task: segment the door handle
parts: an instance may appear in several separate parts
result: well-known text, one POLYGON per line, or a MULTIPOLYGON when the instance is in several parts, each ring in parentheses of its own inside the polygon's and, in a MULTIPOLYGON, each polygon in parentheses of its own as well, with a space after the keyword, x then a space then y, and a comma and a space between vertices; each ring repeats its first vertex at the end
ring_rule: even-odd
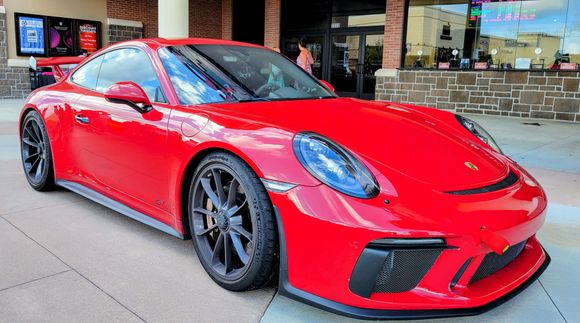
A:
POLYGON ((80 123, 84 124, 88 124, 90 120, 89 119, 88 117, 80 115, 75 115, 75 120, 80 123))

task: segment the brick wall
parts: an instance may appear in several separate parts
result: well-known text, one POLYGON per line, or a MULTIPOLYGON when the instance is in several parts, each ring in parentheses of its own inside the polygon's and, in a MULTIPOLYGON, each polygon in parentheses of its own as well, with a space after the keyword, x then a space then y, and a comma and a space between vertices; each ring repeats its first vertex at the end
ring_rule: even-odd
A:
POLYGON ((113 44, 119 42, 134 39, 143 38, 143 28, 118 25, 110 24, 108 31, 108 40, 109 44, 113 44))
POLYGON ((8 67, 7 46, 6 17, 6 13, 0 13, 0 99, 17 98, 25 98, 30 91, 30 82, 28 68, 18 67, 8 67))
POLYGON ((409 103, 460 112, 507 116, 530 118, 553 119, 580 122, 580 72, 549 71, 477 71, 461 72, 457 71, 399 70, 394 77, 377 77, 377 83, 375 95, 377 100, 409 103))
POLYGON ((233 23, 233 5, 232 0, 222 0, 222 19, 221 34, 221 38, 224 39, 231 40, 233 35, 233 29, 232 31, 233 23))
POLYGON ((265 7, 264 44, 267 47, 273 48, 274 47, 280 47, 280 28, 281 4, 281 0, 265 0, 265 7))
POLYGON ((383 55, 383 68, 388 69, 399 68, 401 59, 401 49, 403 36, 404 24, 405 0, 387 0, 386 9, 385 31, 383 55))
MULTIPOLYGON (((157 24, 158 12, 157 10, 158 0, 125 0, 121 1, 115 0, 107 0, 107 17, 112 18, 142 22, 143 26, 140 37, 157 37, 157 32, 158 28, 157 24)), ((124 36, 120 36, 120 38, 127 38, 122 40, 132 39, 129 34, 124 34, 124 36)), ((120 31, 129 31, 129 30, 117 29, 120 31)), ((130 32, 140 32, 131 29, 130 32)), ((133 36, 137 36, 137 34, 132 34, 133 36)))
POLYGON ((221 38, 222 34, 222 0, 189 0, 189 31, 190 37, 221 38))
MULTIPOLYGON (((157 37, 158 31, 158 0, 126 0, 122 1, 114 0, 107 0, 107 14, 108 18, 112 18, 142 22, 143 26, 142 30, 130 29, 132 30, 126 30, 115 28, 115 32, 121 32, 122 36, 117 36, 117 39, 127 40, 142 33, 138 38, 143 37, 148 38, 153 37, 157 37)), ((189 0, 189 37, 197 37, 222 38, 222 0, 189 0)))

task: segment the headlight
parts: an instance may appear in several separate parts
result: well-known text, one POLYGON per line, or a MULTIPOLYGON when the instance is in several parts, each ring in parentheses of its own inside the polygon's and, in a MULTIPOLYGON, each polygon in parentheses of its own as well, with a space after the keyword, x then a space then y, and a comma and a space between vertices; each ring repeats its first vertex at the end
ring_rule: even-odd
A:
POLYGON ((474 121, 468 118, 456 114, 456 118, 460 123, 460 124, 475 136, 489 146, 498 152, 503 154, 501 149, 489 133, 482 127, 474 121))
POLYGON ((315 177, 323 183, 338 191, 351 196, 361 198, 371 198, 376 196, 379 191, 378 185, 373 175, 360 161, 347 151, 335 143, 320 135, 312 133, 301 133, 295 136, 293 145, 296 156, 303 166, 315 177))

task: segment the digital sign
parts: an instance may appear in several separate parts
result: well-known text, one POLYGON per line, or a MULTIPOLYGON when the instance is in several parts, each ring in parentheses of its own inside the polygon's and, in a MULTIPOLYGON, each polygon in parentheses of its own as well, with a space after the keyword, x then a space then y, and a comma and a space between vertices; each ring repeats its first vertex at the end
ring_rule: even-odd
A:
POLYGON ((16 28, 17 54, 23 56, 45 56, 46 54, 45 31, 46 19, 41 16, 19 14, 15 14, 16 28))
POLYGON ((100 22, 92 21, 77 21, 77 34, 78 44, 79 50, 84 51, 90 54, 94 52, 100 48, 100 22))
POLYGON ((498 22, 525 21, 531 21, 536 19, 537 9, 533 6, 537 3, 534 1, 524 1, 502 0, 470 0, 469 19, 469 27, 476 27, 479 22, 489 23, 498 22))
POLYGON ((71 19, 52 17, 48 17, 49 37, 49 56, 71 56, 75 55, 74 49, 73 32, 73 22, 71 19))
POLYGON ((72 18, 51 17, 22 13, 14 13, 16 30, 16 52, 18 56, 47 56, 51 57, 60 56, 75 56, 85 52, 89 54, 94 52, 101 48, 101 22, 97 21, 70 19, 72 18))

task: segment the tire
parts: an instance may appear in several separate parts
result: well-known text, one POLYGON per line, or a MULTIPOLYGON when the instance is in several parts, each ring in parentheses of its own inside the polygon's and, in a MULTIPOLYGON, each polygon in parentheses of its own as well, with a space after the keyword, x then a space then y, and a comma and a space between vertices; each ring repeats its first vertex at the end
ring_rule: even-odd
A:
POLYGON ((240 291, 257 289, 268 283, 276 272, 277 256, 278 247, 277 243, 275 218, 269 197, 261 181, 248 165, 236 156, 225 152, 215 152, 208 155, 199 163, 190 185, 188 208, 189 224, 194 246, 200 261, 205 270, 216 283, 226 289, 233 291, 240 291), (221 183, 222 191, 217 191, 218 183, 221 183))
POLYGON ((32 188, 38 191, 48 191, 54 189, 55 185, 54 180, 54 172, 51 146, 44 122, 38 112, 33 110, 26 114, 21 126, 21 156, 24 172, 27 180, 32 188))

